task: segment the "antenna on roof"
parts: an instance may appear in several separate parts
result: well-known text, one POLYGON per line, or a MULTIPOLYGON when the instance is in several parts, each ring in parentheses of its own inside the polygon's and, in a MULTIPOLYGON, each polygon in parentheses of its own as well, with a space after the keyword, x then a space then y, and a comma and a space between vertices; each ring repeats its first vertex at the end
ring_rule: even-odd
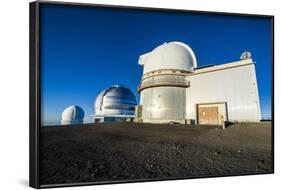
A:
POLYGON ((241 55, 240 58, 242 60, 250 59, 251 57, 251 52, 245 50, 241 55))

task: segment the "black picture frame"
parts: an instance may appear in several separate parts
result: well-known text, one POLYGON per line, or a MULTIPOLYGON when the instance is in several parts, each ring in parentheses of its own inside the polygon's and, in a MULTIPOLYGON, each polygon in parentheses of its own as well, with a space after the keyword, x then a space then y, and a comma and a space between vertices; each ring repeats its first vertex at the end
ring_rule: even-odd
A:
MULTIPOLYGON (((152 11, 178 12, 189 13, 198 13, 207 15, 240 16, 263 18, 271 19, 272 25, 272 72, 272 80, 271 84, 272 94, 272 134, 271 138, 272 142, 272 162, 273 170, 264 174, 269 174, 274 173, 274 15, 245 14, 239 13, 217 12, 191 10, 169 9, 146 7, 120 6, 100 4, 78 3, 48 1, 47 1, 34 1, 29 4, 29 40, 29 55, 30 59, 29 72, 29 82, 30 86, 29 93, 29 120, 30 124, 29 129, 29 187, 38 188, 62 187, 105 184, 126 183, 168 180, 187 179, 198 178, 223 177, 219 175, 215 176, 203 176, 175 178, 153 179, 137 180, 117 181, 95 182, 88 182, 65 184, 61 184, 41 185, 39 179, 39 149, 40 137, 39 133, 40 129, 40 121, 41 117, 40 110, 40 53, 39 51, 40 47, 40 28, 39 7, 44 4, 51 4, 68 6, 105 7, 120 9, 130 9, 135 10, 139 9, 143 10, 152 11)), ((250 175, 242 173, 238 175, 250 175)), ((232 175, 222 175, 225 176, 234 176, 232 175)))

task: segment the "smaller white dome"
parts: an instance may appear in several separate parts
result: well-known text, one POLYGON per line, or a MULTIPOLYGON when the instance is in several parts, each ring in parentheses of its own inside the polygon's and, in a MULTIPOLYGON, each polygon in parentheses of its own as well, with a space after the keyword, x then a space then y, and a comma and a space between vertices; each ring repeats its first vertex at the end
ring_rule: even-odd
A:
POLYGON ((85 114, 82 108, 78 106, 74 105, 67 107, 63 112, 61 118, 61 124, 76 124, 83 123, 84 116, 85 114))
POLYGON ((139 59, 139 64, 144 66, 144 73, 145 73, 161 69, 170 69, 181 70, 189 72, 191 72, 197 67, 197 63, 195 55, 193 51, 189 46, 184 43, 180 42, 168 42, 170 43, 165 43, 157 47, 150 52, 140 56, 139 59))

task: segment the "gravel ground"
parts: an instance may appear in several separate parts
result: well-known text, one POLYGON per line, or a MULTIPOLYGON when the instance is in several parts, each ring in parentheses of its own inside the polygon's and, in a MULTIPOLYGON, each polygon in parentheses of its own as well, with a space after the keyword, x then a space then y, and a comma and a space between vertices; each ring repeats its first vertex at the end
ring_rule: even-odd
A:
POLYGON ((93 182, 121 180, 138 180, 162 178, 191 178, 196 177, 264 173, 273 173, 273 167, 271 149, 271 123, 247 124, 235 124, 223 130, 215 127, 205 126, 194 127, 181 125, 166 125, 126 123, 110 123, 106 124, 97 124, 76 126, 56 127, 52 127, 42 128, 40 132, 40 184, 56 184, 86 182, 93 182))

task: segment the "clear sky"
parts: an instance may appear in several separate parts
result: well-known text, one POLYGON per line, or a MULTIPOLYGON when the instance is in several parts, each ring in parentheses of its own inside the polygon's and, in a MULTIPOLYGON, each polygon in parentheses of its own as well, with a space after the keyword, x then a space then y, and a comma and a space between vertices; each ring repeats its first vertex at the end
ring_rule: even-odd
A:
POLYGON ((262 118, 271 118, 271 98, 272 58, 271 19, 236 16, 224 16, 193 13, 176 13, 160 11, 135 10, 91 7, 69 6, 45 4, 40 10, 40 35, 41 87, 42 125, 58 124, 62 111, 71 104, 80 105, 85 111, 85 121, 90 123, 93 113, 93 105, 96 95, 102 90, 115 84, 121 84, 130 88, 139 100, 139 96, 136 89, 142 74, 142 67, 137 64, 139 56, 151 50, 164 42, 180 41, 189 44, 195 53, 199 66, 211 64, 221 64, 239 60, 241 53, 245 50, 249 50, 256 64, 256 71, 259 90, 262 118))

